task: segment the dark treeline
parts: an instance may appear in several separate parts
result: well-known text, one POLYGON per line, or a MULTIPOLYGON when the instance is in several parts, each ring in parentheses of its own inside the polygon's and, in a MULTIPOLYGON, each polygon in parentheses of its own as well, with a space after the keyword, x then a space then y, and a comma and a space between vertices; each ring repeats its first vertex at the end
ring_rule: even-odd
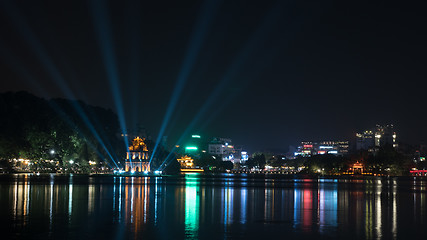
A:
POLYGON ((117 116, 113 111, 88 105, 81 101, 75 101, 63 99, 54 99, 48 100, 40 98, 26 92, 9 92, 0 94, 0 160, 6 160, 23 158, 33 160, 35 164, 42 164, 41 160, 54 160, 62 165, 71 160, 84 167, 90 160, 97 163, 102 162, 108 165, 115 166, 111 160, 110 155, 117 161, 118 156, 124 156, 126 150, 121 139, 117 136, 119 125, 117 116), (98 138, 94 132, 100 134, 98 138))

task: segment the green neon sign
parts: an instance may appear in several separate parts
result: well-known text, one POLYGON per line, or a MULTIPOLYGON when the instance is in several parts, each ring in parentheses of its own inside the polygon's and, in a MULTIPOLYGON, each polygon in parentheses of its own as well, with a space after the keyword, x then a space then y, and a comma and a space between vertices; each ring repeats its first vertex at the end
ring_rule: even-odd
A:
POLYGON ((198 148, 194 146, 189 146, 184 149, 188 150, 198 150, 198 148))

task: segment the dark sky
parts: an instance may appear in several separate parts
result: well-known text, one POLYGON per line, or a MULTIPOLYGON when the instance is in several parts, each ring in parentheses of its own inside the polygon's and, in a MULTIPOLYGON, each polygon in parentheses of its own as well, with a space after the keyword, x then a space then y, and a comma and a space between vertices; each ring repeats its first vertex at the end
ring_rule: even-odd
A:
POLYGON ((420 1, 309 1, 115 1, 1 1, 0 6, 0 92, 25 90, 45 98, 60 97, 81 99, 92 105, 110 108, 119 113, 114 98, 120 95, 127 127, 131 128, 138 123, 143 125, 156 139, 173 93, 182 87, 169 122, 164 133, 172 145, 184 132, 191 121, 196 120, 191 131, 203 135, 227 137, 253 151, 272 148, 285 150, 303 140, 352 139, 356 132, 380 124, 394 123, 400 141, 415 144, 425 140, 427 119, 425 93, 427 43, 425 3, 420 1), (111 86, 111 79, 120 84, 111 86))

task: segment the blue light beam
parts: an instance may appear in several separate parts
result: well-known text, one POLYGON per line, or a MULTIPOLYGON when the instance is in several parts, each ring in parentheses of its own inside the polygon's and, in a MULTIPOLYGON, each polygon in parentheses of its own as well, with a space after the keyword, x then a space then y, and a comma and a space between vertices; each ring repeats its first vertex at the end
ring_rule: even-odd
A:
MULTIPOLYGON (((9 11, 5 11, 8 16, 12 19, 14 24, 16 24, 18 32, 22 35, 31 48, 35 53, 37 57, 41 62, 46 71, 49 75, 60 88, 69 99, 75 99, 74 95, 70 89, 67 85, 65 80, 61 74, 55 66, 51 59, 47 54, 41 43, 40 43, 35 35, 30 29, 19 12, 11 3, 6 6, 9 11)), ((93 126, 82 109, 80 105, 76 102, 71 101, 72 105, 75 110, 87 125, 89 130, 94 134, 95 138, 99 141, 101 145, 110 157, 113 162, 117 165, 103 142, 95 130, 93 126)), ((6 4, 6 2, 2 2, 6 4)))
MULTIPOLYGON (((264 19, 262 23, 251 36, 237 56, 233 61, 231 65, 228 69, 226 73, 219 83, 212 92, 207 100, 199 111, 188 126, 175 145, 179 145, 188 134, 211 107, 214 104, 224 88, 233 78, 241 67, 246 61, 249 57, 253 50, 258 48, 256 47, 260 45, 259 43, 271 30, 280 15, 281 11, 280 2, 269 11, 267 15, 264 19)), ((163 167, 174 152, 175 151, 171 151, 160 166, 158 170, 162 170, 163 167)))
POLYGON ((187 53, 181 67, 181 70, 176 81, 173 93, 168 105, 165 116, 162 123, 155 145, 155 146, 150 158, 150 164, 160 143, 167 126, 185 85, 192 70, 209 28, 215 15, 219 6, 218 1, 212 0, 205 0, 202 6, 202 10, 198 16, 191 38, 187 47, 187 53))
MULTIPOLYGON (((126 124, 122 99, 120 87, 118 70, 114 50, 111 30, 109 26, 110 24, 108 16, 108 10, 105 1, 101 0, 91 0, 90 5, 93 15, 94 27, 96 31, 102 57, 110 86, 110 89, 113 95, 113 99, 115 104, 119 119, 120 127, 122 132, 126 137, 127 131, 126 124)), ((125 144, 127 150, 129 147, 129 143, 127 138, 125 138, 125 144)))

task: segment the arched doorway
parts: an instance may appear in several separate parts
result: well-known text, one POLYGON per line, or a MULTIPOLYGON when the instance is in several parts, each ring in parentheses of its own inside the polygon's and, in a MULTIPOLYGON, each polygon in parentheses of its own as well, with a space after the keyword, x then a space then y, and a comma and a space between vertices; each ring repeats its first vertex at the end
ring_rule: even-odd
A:
POLYGON ((137 172, 139 172, 139 167, 136 167, 135 170, 137 172))

